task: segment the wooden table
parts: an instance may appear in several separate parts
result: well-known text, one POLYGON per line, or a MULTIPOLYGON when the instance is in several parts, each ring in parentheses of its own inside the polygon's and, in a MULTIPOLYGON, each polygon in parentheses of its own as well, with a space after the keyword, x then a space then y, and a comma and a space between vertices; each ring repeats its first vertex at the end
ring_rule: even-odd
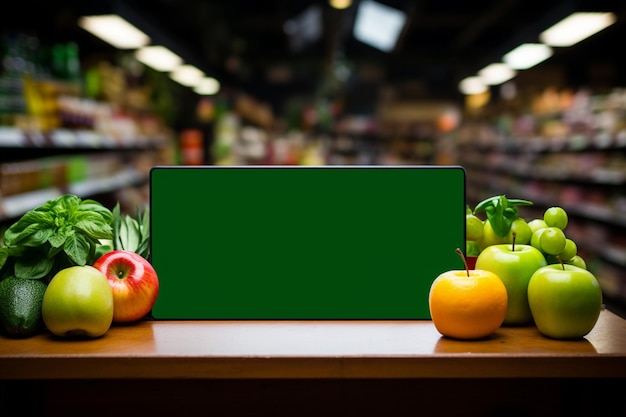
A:
POLYGON ((462 412, 464 416, 481 415, 563 415, 588 411, 588 415, 626 415, 626 404, 623 399, 626 377, 626 321, 605 309, 591 333, 578 341, 556 341, 541 336, 534 326, 500 328, 490 339, 475 341, 460 341, 441 337, 430 321, 148 321, 126 326, 114 325, 104 337, 93 340, 59 340, 46 333, 27 339, 0 338, 0 398, 7 416, 25 404, 35 415, 78 414, 88 408, 91 415, 120 414, 120 408, 136 415, 180 413, 184 408, 186 415, 206 415, 209 409, 220 415, 414 415, 417 410, 429 410, 428 415, 448 415, 462 412), (608 392, 616 389, 622 393, 614 397, 608 392), (90 406, 96 400, 98 407, 90 406))

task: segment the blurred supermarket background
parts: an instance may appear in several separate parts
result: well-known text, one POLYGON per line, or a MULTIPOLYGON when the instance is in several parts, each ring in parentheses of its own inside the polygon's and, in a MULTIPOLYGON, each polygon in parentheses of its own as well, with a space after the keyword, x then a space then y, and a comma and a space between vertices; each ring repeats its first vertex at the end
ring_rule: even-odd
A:
MULTIPOLYGON (((626 306, 626 62, 626 2, 619 0, 522 1, 518 0, 451 1, 419 0, 294 0, 248 1, 158 0, 112 1, 72 0, 49 2, 26 0, 14 3, 13 12, 2 12, 0 86, 0 230, 26 211, 65 191, 97 199, 110 206, 119 201, 128 213, 148 202, 148 172, 154 165, 463 165, 467 172, 467 196, 469 205, 496 194, 535 201, 535 206, 522 212, 527 217, 539 216, 548 205, 562 205, 572 216, 567 230, 599 277, 609 301, 626 306), (568 44, 548 37, 548 28, 576 12, 600 12, 591 16, 606 25, 587 38, 568 44), (105 34, 120 35, 118 40, 101 40, 87 26, 103 15, 116 15, 140 30, 138 44, 123 45, 133 39, 120 28, 105 28, 105 34), (524 43, 545 54, 534 63, 519 63, 511 53, 524 43), (147 54, 164 46, 175 56, 172 68, 149 62, 147 54), (490 71, 505 68, 496 80, 485 79, 490 71)), ((565 33, 583 35, 579 27, 565 33)))

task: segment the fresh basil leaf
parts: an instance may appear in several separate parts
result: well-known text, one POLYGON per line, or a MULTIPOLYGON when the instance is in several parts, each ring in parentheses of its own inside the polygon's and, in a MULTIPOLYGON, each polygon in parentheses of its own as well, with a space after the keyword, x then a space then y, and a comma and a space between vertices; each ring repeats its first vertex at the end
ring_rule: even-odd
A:
POLYGON ((494 202, 500 200, 500 195, 496 196, 490 197, 480 202, 476 205, 474 209, 474 213, 481 212, 479 211, 483 211, 488 207, 494 206, 494 202))
POLYGON ((37 247, 42 245, 47 242, 48 238, 55 232, 49 228, 44 229, 40 229, 30 236, 27 240, 22 243, 25 246, 37 247))
POLYGON ((50 200, 25 214, 5 232, 5 248, 0 255, 2 275, 13 273, 14 268, 20 276, 31 278, 36 277, 47 278, 61 268, 73 265, 83 265, 95 257, 95 248, 101 239, 111 239, 113 235, 112 221, 114 217, 112 212, 95 200, 83 200, 74 194, 66 194, 50 200))
POLYGON ((22 256, 16 259, 14 267, 15 276, 19 278, 30 279, 38 279, 46 277, 50 272, 54 265, 54 260, 49 258, 42 252, 38 250, 32 250, 27 252, 22 256))
POLYGON ((492 201, 493 205, 486 208, 487 217, 490 223, 495 234, 500 237, 505 237, 509 230, 510 224, 508 227, 505 219, 503 215, 505 208, 506 203, 502 201, 503 200, 499 198, 492 201))
POLYGON ((509 206, 504 209, 503 214, 505 217, 513 219, 519 217, 518 214, 519 210, 514 206, 509 206))
POLYGON ((44 225, 50 226, 54 225, 53 216, 48 212, 38 211, 32 210, 27 212, 14 224, 9 228, 11 229, 20 230, 31 224, 35 224, 40 223, 44 225))
POLYGON ((48 242, 50 243, 52 247, 58 248, 63 246, 66 240, 68 235, 72 232, 70 228, 66 226, 60 228, 53 234, 48 238, 48 242))
POLYGON ((73 215, 77 210, 79 206, 80 202, 80 198, 74 195, 70 194, 66 194, 56 199, 56 203, 51 210, 54 216, 56 216, 57 220, 64 219, 66 222, 71 221, 73 215))
POLYGON ((84 236, 80 234, 73 233, 66 238, 66 239, 63 247, 64 251, 71 260, 78 265, 82 266, 86 264, 90 249, 90 246, 87 240, 84 236))
POLYGON ((81 219, 75 223, 74 228, 93 239, 112 239, 112 227, 99 216, 91 214, 85 214, 81 213, 78 217, 81 219))
POLYGON ((508 201, 510 205, 519 206, 527 206, 534 205, 534 203, 530 201, 521 199, 510 199, 508 201))
POLYGON ((102 217, 105 222, 109 224, 113 221, 113 215, 111 211, 100 203, 94 200, 86 199, 81 202, 78 209, 82 212, 89 212, 97 214, 102 217))
POLYGON ((22 228, 7 229, 5 233, 5 243, 9 246, 14 246, 27 243, 32 235, 36 234, 39 229, 39 225, 36 223, 31 223, 22 228))
POLYGON ((17 257, 22 255, 28 248, 25 246, 9 246, 11 247, 7 247, 8 251, 9 257, 17 257))
POLYGON ((52 199, 37 207, 34 209, 30 211, 34 212, 39 212, 46 213, 50 214, 54 209, 57 203, 57 199, 52 199))

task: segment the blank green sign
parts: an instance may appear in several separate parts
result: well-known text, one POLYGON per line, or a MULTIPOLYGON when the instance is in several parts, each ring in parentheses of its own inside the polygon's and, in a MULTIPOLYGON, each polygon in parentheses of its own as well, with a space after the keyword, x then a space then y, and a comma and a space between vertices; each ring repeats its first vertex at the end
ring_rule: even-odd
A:
POLYGON ((152 312, 155 319, 429 319, 428 294, 432 281, 443 271, 464 268, 456 249, 465 246, 465 173, 462 167, 413 166, 409 167, 208 167, 154 167, 151 173, 151 210, 152 262, 160 279, 160 293, 152 312))

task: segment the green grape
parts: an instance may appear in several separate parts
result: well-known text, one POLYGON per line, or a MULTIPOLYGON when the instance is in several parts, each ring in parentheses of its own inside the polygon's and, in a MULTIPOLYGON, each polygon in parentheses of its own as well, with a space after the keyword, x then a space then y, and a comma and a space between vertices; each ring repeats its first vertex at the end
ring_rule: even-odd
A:
POLYGON ((543 219, 549 227, 556 227, 564 231, 568 223, 568 216, 566 212, 563 208, 556 206, 547 209, 544 213, 543 219))
POLYGON ((579 267, 583 269, 587 269, 586 263, 584 259, 579 255, 576 255, 569 259, 570 260, 565 261, 565 263, 579 267))
POLYGON ((536 230, 531 236, 530 245, 541 251, 540 238, 542 233, 546 230, 547 230, 547 227, 543 227, 536 230))
POLYGON ((535 233, 537 230, 548 227, 547 223, 542 219, 536 218, 528 222, 528 224, 530 228, 532 233, 535 233))
POLYGON ((557 255, 561 253, 564 249, 566 245, 566 238, 564 232, 560 228, 556 227, 549 227, 542 231, 539 240, 540 250, 545 253, 551 255, 557 255))
POLYGON ((562 252, 558 255, 564 263, 565 262, 566 262, 577 254, 577 247, 576 243, 572 240, 568 238, 566 238, 566 243, 564 248, 562 252))
POLYGON ((516 236, 515 241, 516 244, 527 244, 531 241, 532 232, 530 227, 526 221, 522 218, 518 218, 512 222, 511 227, 507 236, 507 243, 513 243, 513 232, 516 236))
POLYGON ((483 222, 480 218, 473 214, 466 214, 466 240, 471 241, 477 241, 483 236, 483 232, 484 228, 483 222))

